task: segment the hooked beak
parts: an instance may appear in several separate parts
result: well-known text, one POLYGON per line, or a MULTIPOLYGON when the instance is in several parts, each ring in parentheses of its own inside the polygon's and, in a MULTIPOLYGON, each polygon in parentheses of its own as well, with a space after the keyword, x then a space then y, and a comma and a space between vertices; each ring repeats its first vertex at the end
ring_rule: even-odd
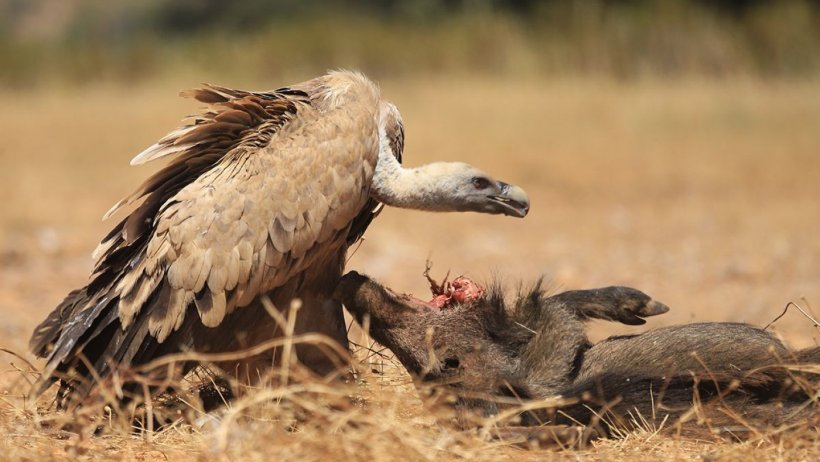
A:
POLYGON ((529 210, 529 199, 527 194, 522 188, 499 181, 498 186, 501 194, 487 196, 496 208, 497 212, 509 216, 521 218, 525 217, 529 210))

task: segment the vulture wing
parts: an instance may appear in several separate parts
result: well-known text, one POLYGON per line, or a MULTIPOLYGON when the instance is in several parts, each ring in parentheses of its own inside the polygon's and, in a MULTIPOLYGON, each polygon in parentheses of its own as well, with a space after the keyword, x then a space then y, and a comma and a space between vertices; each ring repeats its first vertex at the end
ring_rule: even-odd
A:
POLYGON ((97 261, 90 285, 71 293, 34 332, 30 345, 36 354, 48 357, 48 363, 32 393, 38 394, 56 377, 67 374, 88 375, 90 366, 103 378, 114 364, 126 367, 176 333, 187 316, 198 316, 205 327, 216 327, 231 313, 334 254, 371 219, 375 205, 369 197, 369 186, 378 156, 378 90, 354 80, 340 91, 321 79, 267 93, 245 92, 210 85, 186 94, 209 105, 205 111, 134 158, 132 165, 174 155, 170 163, 146 181, 138 190, 114 206, 105 216, 142 199, 142 203, 113 229, 94 252, 97 261))

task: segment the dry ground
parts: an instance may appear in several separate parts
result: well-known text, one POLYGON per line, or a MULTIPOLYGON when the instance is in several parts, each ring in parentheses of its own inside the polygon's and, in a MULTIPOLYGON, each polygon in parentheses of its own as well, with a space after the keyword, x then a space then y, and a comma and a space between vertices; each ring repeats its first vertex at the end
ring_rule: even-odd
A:
MULTIPOLYGON (((401 291, 423 292, 426 286, 421 274, 428 257, 434 262, 434 273, 466 274, 485 280, 497 275, 512 285, 545 274, 563 289, 618 284, 636 286, 672 307, 672 312, 650 322, 650 327, 697 320, 728 320, 767 324, 792 300, 807 308, 820 306, 820 90, 818 82, 700 81, 617 83, 606 81, 441 80, 384 82, 384 92, 401 108, 407 128, 406 162, 409 166, 440 159, 466 160, 526 189, 532 197, 532 213, 523 220, 475 215, 439 215, 388 209, 376 222, 349 263, 349 268, 369 273, 401 291)), ((198 84, 192 80, 158 83, 132 88, 118 86, 1 94, 0 137, 0 346, 24 353, 31 328, 72 288, 84 283, 91 265, 89 253, 111 224, 98 221, 103 212, 157 167, 128 168, 128 160, 179 122, 196 105, 175 97, 177 90, 198 84)), ((601 443, 586 452, 526 452, 439 429, 422 410, 406 377, 392 367, 385 376, 373 375, 355 391, 368 402, 349 417, 359 430, 349 430, 338 415, 319 418, 295 433, 285 432, 261 409, 231 432, 225 448, 207 431, 183 427, 155 436, 153 441, 121 434, 89 439, 71 435, 62 440, 35 429, 21 397, 25 388, 16 367, 25 365, 19 359, 2 355, 0 374, 0 459, 97 457, 149 460, 231 458, 267 460, 299 456, 300 460, 384 456, 407 459, 539 459, 543 458, 628 459, 643 457, 671 459, 754 458, 804 460, 820 457, 820 442, 816 433, 772 443, 719 444, 662 438, 649 433, 601 443)), ((820 332, 794 310, 775 323, 775 330, 793 347, 817 345, 820 332)), ((593 337, 642 330, 605 323, 592 325, 593 337)))

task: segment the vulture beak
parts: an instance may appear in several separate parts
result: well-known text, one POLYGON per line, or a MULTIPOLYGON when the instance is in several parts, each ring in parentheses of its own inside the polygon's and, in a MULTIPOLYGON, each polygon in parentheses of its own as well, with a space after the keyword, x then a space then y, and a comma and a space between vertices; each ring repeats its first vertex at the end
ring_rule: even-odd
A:
POLYGON ((529 199, 527 194, 522 188, 499 181, 497 184, 500 193, 496 195, 492 195, 486 196, 496 208, 498 212, 508 216, 522 218, 526 216, 529 210, 529 199))

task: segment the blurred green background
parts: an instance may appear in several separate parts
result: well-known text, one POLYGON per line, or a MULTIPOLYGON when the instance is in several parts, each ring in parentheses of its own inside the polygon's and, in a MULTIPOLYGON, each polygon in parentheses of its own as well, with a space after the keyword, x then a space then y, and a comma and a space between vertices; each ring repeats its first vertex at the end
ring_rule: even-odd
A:
POLYGON ((598 75, 620 78, 699 76, 718 77, 748 75, 770 78, 815 77, 820 69, 820 1, 701 0, 589 0, 585 1, 487 0, 333 0, 327 1, 297 0, 0 0, 0 86, 27 87, 48 84, 86 85, 105 80, 132 82, 181 74, 244 81, 280 81, 318 74, 331 67, 354 67, 378 78, 412 75, 473 73, 548 76, 598 75))

